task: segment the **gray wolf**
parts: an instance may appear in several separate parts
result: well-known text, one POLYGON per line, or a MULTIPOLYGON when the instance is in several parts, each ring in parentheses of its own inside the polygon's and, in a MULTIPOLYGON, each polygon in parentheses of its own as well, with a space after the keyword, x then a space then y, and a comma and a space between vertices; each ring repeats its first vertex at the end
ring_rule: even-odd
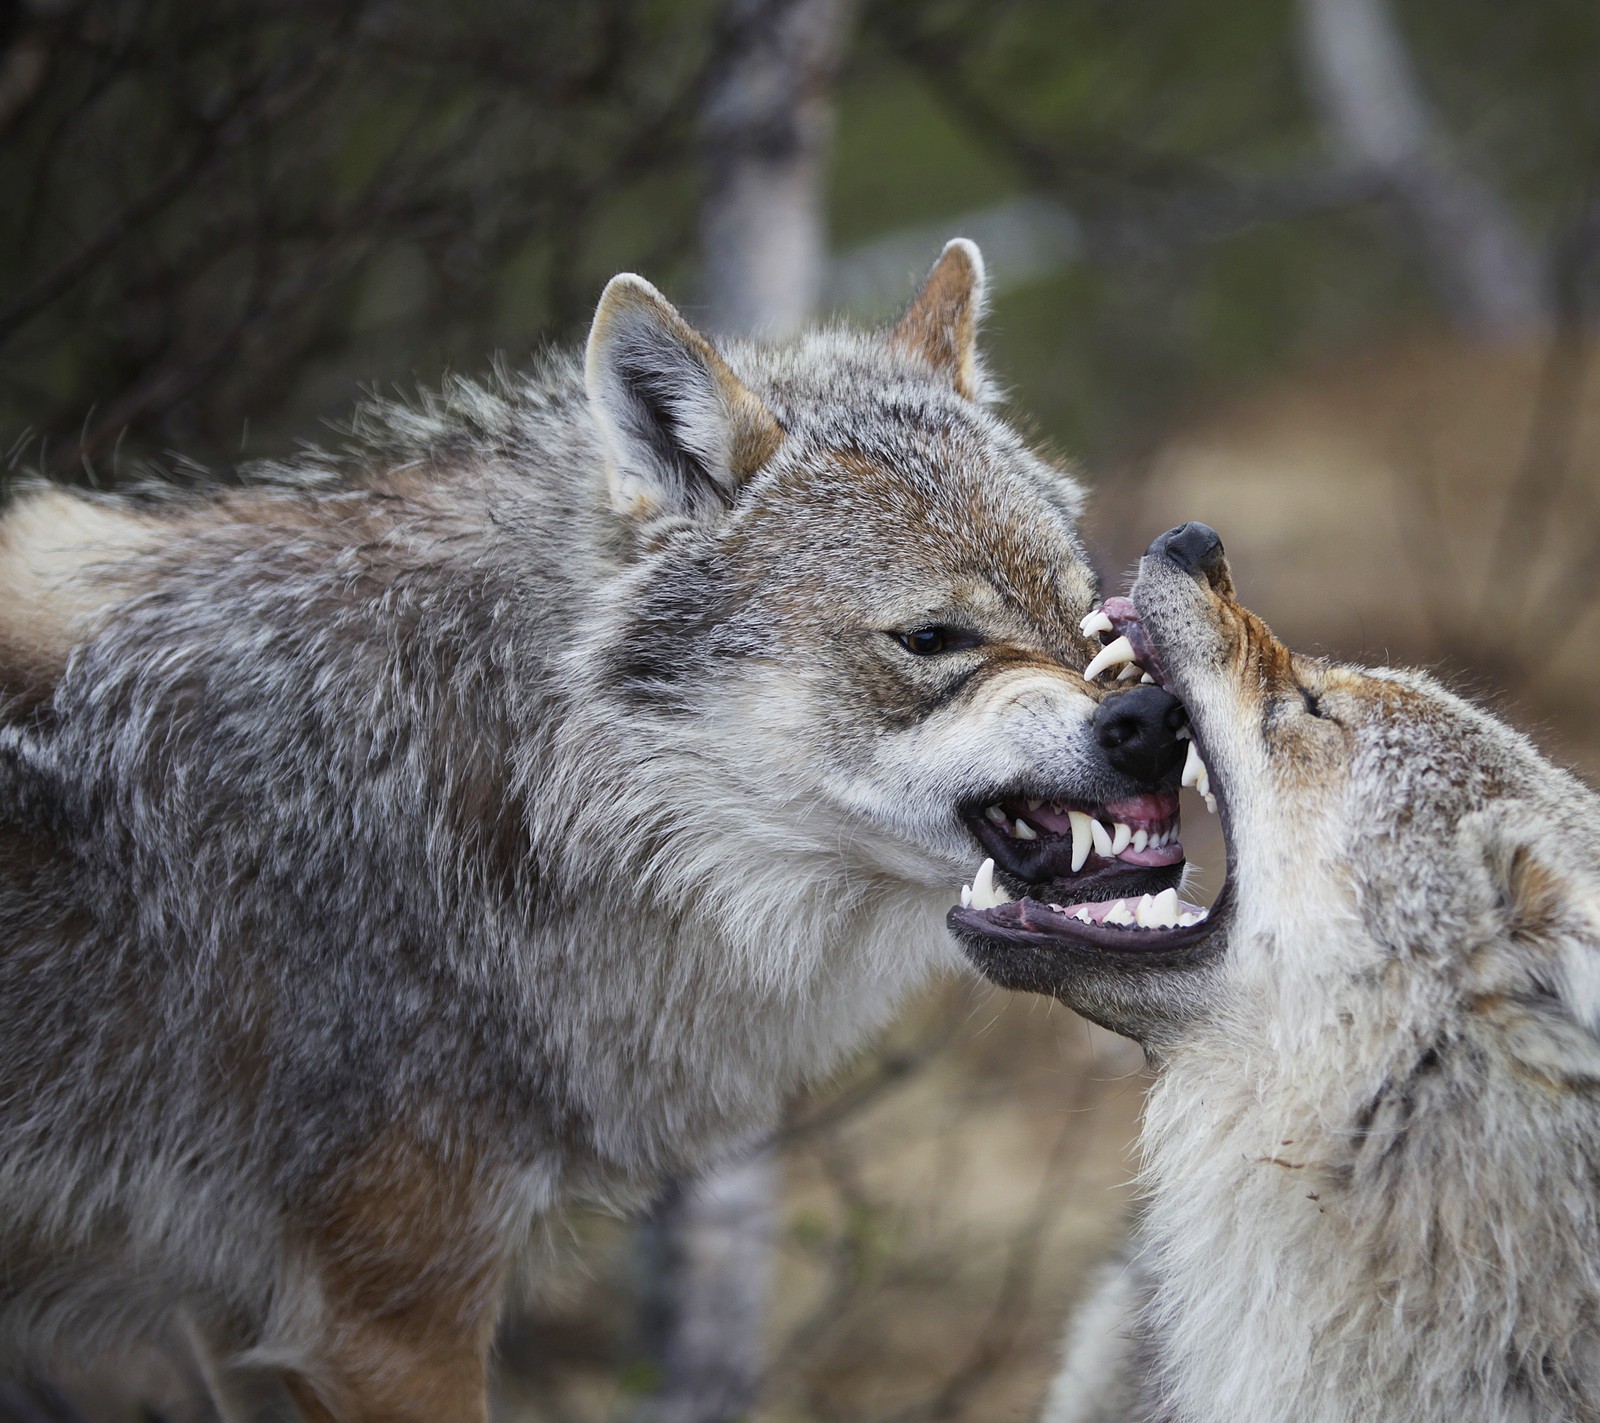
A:
POLYGON ((900 322, 886 332, 821 329, 785 346, 707 340, 641 278, 620 275, 603 292, 584 354, 360 412, 347 450, 249 471, 240 487, 102 497, 36 487, 0 523, 0 1336, 16 1353, 170 1328, 198 1333, 220 1370, 275 1369, 310 1419, 483 1419, 488 1341, 536 1219, 567 1200, 628 1207, 769 1128, 787 1092, 859 1046, 911 987, 958 960, 941 928, 943 885, 980 851, 1022 881, 1159 891, 1180 873, 1173 854, 1111 840, 1160 833, 1175 811, 1178 762, 1170 694, 1083 678, 1094 578, 1078 537, 1079 486, 1004 424, 975 346, 984 282, 975 247, 949 245, 900 322), (1095 818, 1105 850, 1075 857, 1068 814, 1095 818))
POLYGON ((1032 900, 951 915, 969 954, 996 981, 1053 995, 1143 1045, 1160 1070, 1142 1128, 1144 1208, 1128 1257, 1079 1316, 1046 1416, 1050 1423, 1152 1422, 1514 1423, 1600 1419, 1600 800, 1508 727, 1418 672, 1358 669, 1292 653, 1237 601, 1219 537, 1191 523, 1158 538, 1143 557, 1132 597, 1109 600, 1102 615, 1107 636, 1187 708, 1195 751, 1186 779, 1205 778, 1219 805, 1230 859, 1227 886, 1207 916, 1180 902, 1175 922, 1113 926, 1104 906, 1051 908, 1032 900))

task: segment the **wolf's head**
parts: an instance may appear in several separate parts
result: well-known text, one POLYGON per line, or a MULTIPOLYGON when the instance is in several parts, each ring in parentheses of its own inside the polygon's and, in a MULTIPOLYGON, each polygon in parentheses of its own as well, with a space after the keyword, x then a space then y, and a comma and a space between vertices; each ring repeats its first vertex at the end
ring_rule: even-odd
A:
POLYGON ((1125 639, 1117 652, 1183 700, 1191 732, 1184 784, 1198 784, 1220 808, 1229 864, 1227 883, 1209 913, 1181 902, 1114 907, 1024 902, 983 911, 952 910, 952 925, 987 974, 1010 986, 1054 993, 1110 1027, 1158 1046, 1181 1039, 1186 1025, 1222 1017, 1237 991, 1260 989, 1279 1003, 1325 1004, 1354 985, 1369 984, 1372 1017, 1402 1013, 1397 985, 1470 1000, 1482 1022, 1500 1021, 1525 1054, 1543 1030, 1587 1044, 1568 1061, 1600 1069, 1600 1053, 1589 1036, 1600 1024, 1600 898, 1596 878, 1597 820, 1594 795, 1543 759, 1525 738, 1418 672, 1358 668, 1291 652, 1238 600, 1219 536, 1192 522, 1161 535, 1146 552, 1131 596, 1104 604, 1107 637, 1125 639))
POLYGON ((613 606, 584 655, 599 672, 593 695, 624 711, 679 802, 669 827, 673 873, 712 854, 792 877, 807 859, 830 862, 836 893, 860 895, 877 874, 928 888, 947 885, 989 856, 1013 891, 1041 882, 1082 899, 1162 889, 1181 873, 1175 788, 1182 757, 1174 698, 1153 686, 1124 690, 1080 672, 1095 649, 1079 627, 1095 596, 1095 579, 1076 530, 1082 495, 1069 475, 1037 454, 997 415, 975 343, 984 294, 981 258, 969 242, 950 243, 902 319, 888 332, 818 331, 785 346, 706 339, 640 278, 619 276, 605 289, 588 343, 586 387, 608 466, 608 514, 619 573, 613 606))

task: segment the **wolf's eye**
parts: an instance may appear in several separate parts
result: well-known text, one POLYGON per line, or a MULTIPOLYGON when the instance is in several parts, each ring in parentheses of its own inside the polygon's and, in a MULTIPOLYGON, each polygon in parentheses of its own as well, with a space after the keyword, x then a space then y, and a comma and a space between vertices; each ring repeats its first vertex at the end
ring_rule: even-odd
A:
POLYGON ((908 651, 920 656, 934 655, 944 650, 946 642, 946 629, 938 626, 928 626, 898 634, 898 638, 908 651))
POLYGON ((911 653, 918 656, 930 656, 977 646, 982 640, 978 635, 962 629, 939 625, 928 625, 907 631, 892 633, 896 640, 911 653))

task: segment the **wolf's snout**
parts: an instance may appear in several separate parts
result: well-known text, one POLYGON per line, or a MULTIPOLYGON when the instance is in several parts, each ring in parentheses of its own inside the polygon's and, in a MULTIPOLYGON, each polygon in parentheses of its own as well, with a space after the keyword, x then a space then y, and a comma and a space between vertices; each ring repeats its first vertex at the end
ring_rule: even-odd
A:
POLYGON ((1201 522, 1189 521, 1160 535, 1148 546, 1147 557, 1163 557, 1191 575, 1212 574, 1223 566, 1225 557, 1222 540, 1214 529, 1201 522))
POLYGON ((1095 736, 1113 769, 1148 786, 1155 784, 1177 769, 1186 747, 1176 734, 1186 721, 1186 713, 1181 703, 1170 693, 1155 685, 1144 685, 1106 699, 1099 705, 1094 718, 1095 736))

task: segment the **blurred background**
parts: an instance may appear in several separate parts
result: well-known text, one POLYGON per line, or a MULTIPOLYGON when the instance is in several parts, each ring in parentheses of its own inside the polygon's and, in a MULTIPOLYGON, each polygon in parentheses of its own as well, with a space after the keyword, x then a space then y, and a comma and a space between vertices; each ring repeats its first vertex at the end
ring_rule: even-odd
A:
MULTIPOLYGON (((1590 0, 932 0, 118 0, 0 0, 0 439, 7 470, 107 488, 157 466, 168 480, 234 479, 237 464, 328 441, 363 388, 406 388, 580 338, 603 281, 619 269, 644 272, 707 329, 785 332, 810 315, 887 321, 951 235, 979 241, 993 285, 984 345, 1020 422, 1092 487, 1089 539, 1114 583, 1151 536, 1188 517, 1222 531, 1246 599, 1296 646, 1435 667, 1530 730, 1558 760, 1600 777, 1600 121, 1600 8, 1590 0)), ((1051 1005, 953 983, 914 1006, 883 1048, 803 1102, 756 1160, 671 1189, 647 1226, 580 1212, 550 1227, 536 1282, 500 1340, 499 1418, 553 1423, 1029 1419, 1037 1412, 1064 1316, 1123 1232, 1143 1076, 1138 1052, 1051 1005)), ((183 1349, 108 1360, 85 1351, 0 1383, 0 1420, 211 1418, 183 1349)), ((1185 836, 1215 891, 1218 853, 1203 828, 1185 836)))

